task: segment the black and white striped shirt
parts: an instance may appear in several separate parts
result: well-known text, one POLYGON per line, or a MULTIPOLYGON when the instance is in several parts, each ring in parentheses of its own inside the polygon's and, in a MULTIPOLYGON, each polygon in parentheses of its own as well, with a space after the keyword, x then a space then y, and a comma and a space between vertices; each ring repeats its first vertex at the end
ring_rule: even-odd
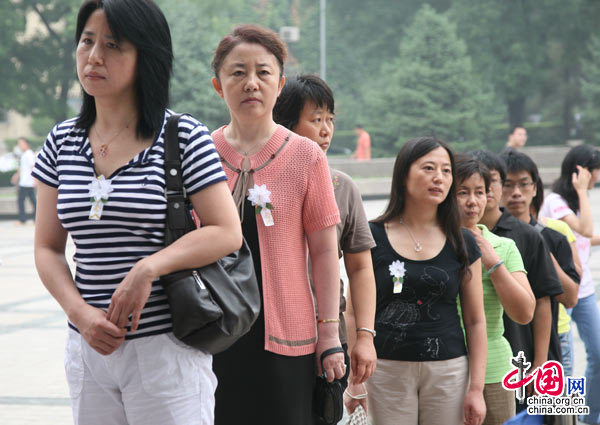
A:
MULTIPOLYGON (((113 293, 119 284, 137 261, 163 248, 166 207, 164 169, 164 130, 167 118, 173 111, 166 110, 161 131, 153 144, 107 178, 113 189, 104 205, 100 220, 89 220, 91 205, 89 184, 95 179, 94 162, 90 143, 85 130, 75 126, 76 119, 67 120, 55 126, 48 136, 36 162, 32 175, 45 184, 58 189, 58 218, 71 236, 76 248, 74 259, 76 264, 75 283, 81 295, 90 305, 107 310, 113 293)), ((183 182, 188 195, 192 195, 212 184, 226 179, 209 131, 206 127, 190 116, 182 116, 179 122, 179 143, 182 156, 182 172, 183 182)), ((172 330, 168 303, 161 286, 155 281, 149 298, 142 312, 138 330, 134 333, 128 332, 126 339, 163 333, 172 330)))

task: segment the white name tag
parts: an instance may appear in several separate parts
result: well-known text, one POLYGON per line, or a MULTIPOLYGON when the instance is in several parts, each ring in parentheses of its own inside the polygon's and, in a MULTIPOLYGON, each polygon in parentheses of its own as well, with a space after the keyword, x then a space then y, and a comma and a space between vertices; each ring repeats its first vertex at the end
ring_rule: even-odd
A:
POLYGON ((274 222, 272 214, 270 209, 266 208, 262 208, 261 213, 260 213, 262 217, 264 225, 268 227, 274 225, 274 222))
POLYGON ((96 200, 92 205, 90 210, 89 219, 92 220, 100 220, 103 210, 104 202, 103 204, 102 200, 96 200))

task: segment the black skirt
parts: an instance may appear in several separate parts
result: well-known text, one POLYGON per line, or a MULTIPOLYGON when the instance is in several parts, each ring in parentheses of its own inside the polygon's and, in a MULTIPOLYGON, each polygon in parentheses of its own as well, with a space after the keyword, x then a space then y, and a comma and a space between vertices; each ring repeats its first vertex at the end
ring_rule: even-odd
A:
MULTIPOLYGON (((312 411, 312 395, 316 376, 314 354, 302 356, 284 356, 264 350, 265 330, 264 313, 261 307, 260 315, 251 330, 226 351, 213 357, 213 369, 219 381, 216 392, 215 425, 255 424, 260 425, 309 425, 314 423, 312 411)), ((260 254, 255 209, 246 198, 244 211, 243 233, 252 253, 256 273, 261 291, 262 285, 260 254)))

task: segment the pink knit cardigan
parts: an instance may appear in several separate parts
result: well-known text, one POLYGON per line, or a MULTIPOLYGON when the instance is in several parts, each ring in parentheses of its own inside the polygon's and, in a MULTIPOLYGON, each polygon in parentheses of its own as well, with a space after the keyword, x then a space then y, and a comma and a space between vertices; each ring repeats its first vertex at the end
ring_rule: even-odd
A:
MULTIPOLYGON (((289 142, 271 163, 254 174, 254 184, 264 185, 271 191, 274 225, 266 228, 260 215, 256 217, 262 270, 263 302, 265 321, 265 350, 284 355, 297 356, 314 353, 317 339, 316 333, 315 310, 308 279, 306 235, 336 224, 340 221, 326 158, 316 143, 292 133, 289 142)), ((251 168, 256 168, 269 159, 282 144, 290 131, 279 125, 272 137, 260 151, 250 157, 251 168)), ((243 156, 237 153, 225 140, 222 127, 212 134, 215 145, 222 158, 235 167, 241 168, 243 156)), ((229 186, 232 191, 239 175, 223 164, 229 186)))

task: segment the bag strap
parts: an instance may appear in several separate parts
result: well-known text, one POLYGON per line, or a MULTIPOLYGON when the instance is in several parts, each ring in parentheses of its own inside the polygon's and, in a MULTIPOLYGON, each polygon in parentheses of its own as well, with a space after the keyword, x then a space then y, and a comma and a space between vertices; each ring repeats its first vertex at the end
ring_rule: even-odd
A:
POLYGON ((545 228, 545 226, 538 222, 535 222, 537 223, 533 226, 535 230, 539 233, 541 233, 545 228))
POLYGON ((181 162, 178 138, 178 126, 181 115, 177 114, 174 114, 168 117, 165 127, 164 148, 165 189, 167 192, 167 199, 169 199, 168 191, 182 193, 185 197, 185 190, 183 186, 181 174, 181 162))
POLYGON ((178 126, 181 115, 174 114, 168 117, 165 127, 164 150, 165 195, 167 202, 166 227, 166 241, 173 241, 195 228, 190 218, 185 215, 189 215, 187 195, 182 180, 181 161, 178 136, 178 126))
POLYGON ((324 358, 332 354, 339 353, 344 353, 344 351, 342 347, 341 346, 337 346, 323 351, 320 357, 321 366, 321 370, 324 371, 323 362, 324 358))

